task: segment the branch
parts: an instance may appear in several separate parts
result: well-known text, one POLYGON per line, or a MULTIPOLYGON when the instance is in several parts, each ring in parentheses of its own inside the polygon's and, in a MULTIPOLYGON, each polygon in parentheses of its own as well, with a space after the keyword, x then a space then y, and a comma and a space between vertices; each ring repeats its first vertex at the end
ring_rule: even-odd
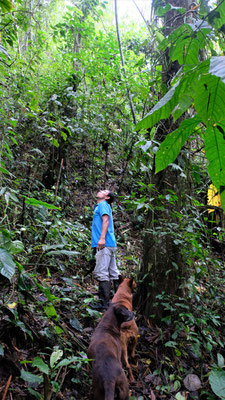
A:
POLYGON ((148 23, 144 16, 144 15, 140 9, 139 8, 135 1, 136 0, 132 0, 140 14, 144 21, 146 25, 148 30, 149 30, 150 33, 153 33, 151 31, 148 23))
POLYGON ((123 74, 125 79, 127 91, 129 102, 134 124, 136 125, 136 118, 134 110, 134 108, 131 96, 127 78, 125 68, 125 64, 123 54, 120 37, 118 19, 117 0, 115 0, 115 16, 116 22, 117 36, 120 53, 122 68, 123 74))

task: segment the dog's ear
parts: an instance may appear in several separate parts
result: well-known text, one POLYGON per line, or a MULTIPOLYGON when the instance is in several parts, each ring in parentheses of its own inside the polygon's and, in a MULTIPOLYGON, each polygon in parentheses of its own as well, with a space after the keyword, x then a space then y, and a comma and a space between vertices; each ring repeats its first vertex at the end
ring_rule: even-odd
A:
POLYGON ((114 307, 114 311, 116 315, 118 315, 122 314, 128 310, 127 307, 118 305, 117 305, 114 307))
POLYGON ((114 309, 114 311, 118 321, 121 323, 127 321, 131 321, 129 320, 134 319, 135 314, 131 311, 130 311, 124 306, 116 306, 114 309))
POLYGON ((130 278, 129 283, 129 287, 133 288, 134 278, 132 278, 134 277, 130 278))
POLYGON ((121 283, 125 278, 125 277, 121 275, 120 274, 118 278, 120 282, 121 283))
POLYGON ((133 276, 131 279, 130 277, 129 286, 133 291, 137 286, 136 281, 135 283, 133 276))

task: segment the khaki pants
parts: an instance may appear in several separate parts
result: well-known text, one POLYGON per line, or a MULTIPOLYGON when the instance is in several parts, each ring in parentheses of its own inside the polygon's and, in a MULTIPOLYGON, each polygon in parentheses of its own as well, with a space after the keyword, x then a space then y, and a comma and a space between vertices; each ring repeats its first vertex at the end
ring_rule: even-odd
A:
POLYGON ((116 265, 116 261, 115 256, 116 248, 114 247, 106 247, 100 250, 97 250, 96 255, 96 264, 93 275, 96 280, 100 281, 104 281, 117 280, 119 275, 119 272, 116 265))

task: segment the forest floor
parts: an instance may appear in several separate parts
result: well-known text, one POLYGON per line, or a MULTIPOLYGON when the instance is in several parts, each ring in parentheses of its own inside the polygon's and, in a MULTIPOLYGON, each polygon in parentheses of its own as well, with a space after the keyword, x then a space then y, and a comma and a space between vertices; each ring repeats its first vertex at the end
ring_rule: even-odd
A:
MULTIPOLYGON (((92 398, 91 372, 86 353, 93 332, 102 315, 89 306, 97 297, 97 286, 90 271, 94 261, 89 260, 81 253, 71 262, 66 255, 57 257, 57 266, 48 261, 48 269, 41 263, 35 271, 32 264, 24 267, 23 273, 15 277, 12 283, 0 275, 0 283, 3 301, 0 305, 0 397, 4 400, 23 400, 27 399, 50 400, 58 399, 65 400, 88 400, 92 398)), ((139 330, 139 337, 136 352, 137 366, 132 370, 136 381, 130 384, 130 400, 164 400, 215 399, 209 385, 208 374, 212 366, 212 359, 207 351, 195 352, 189 342, 187 332, 181 330, 174 340, 173 324, 154 325, 150 318, 146 320, 137 310, 136 319, 139 330), (187 383, 187 376, 191 377, 187 383)), ((124 276, 136 276, 138 266, 140 266, 142 255, 140 232, 134 229, 129 215, 123 215, 118 207, 115 223, 119 238, 118 255, 119 268, 124 276)), ((82 203, 76 202, 78 216, 84 214, 84 207, 88 207, 88 193, 82 196, 82 203)))
MULTIPOLYGON (((4 348, 5 358, 0 360, 0 395, 5 400, 41 399, 86 400, 92 398, 90 365, 86 362, 86 352, 94 329, 102 315, 88 307, 96 297, 97 287, 90 273, 85 277, 83 260, 79 259, 82 270, 77 269, 69 272, 53 271, 49 277, 40 273, 36 277, 40 286, 25 294, 25 300, 23 304, 15 298, 11 299, 11 304, 18 301, 19 306, 17 310, 19 317, 13 324, 9 317, 13 309, 5 308, 5 313, 1 323, 1 336, 0 340, 4 348), (76 364, 61 365, 57 367, 53 366, 44 377, 44 383, 30 381, 29 384, 21 379, 21 367, 25 371, 41 376, 40 371, 35 365, 30 366, 31 361, 39 355, 47 364, 53 350, 57 350, 57 346, 65 352, 59 361, 68 359, 74 355, 78 357, 76 364), (48 299, 50 291, 56 300, 54 305, 57 315, 47 319, 40 310, 45 308, 45 304, 50 304, 48 299), (50 289, 42 291, 43 284, 50 289), (44 384, 46 396, 42 396, 44 384), (56 394, 54 387, 59 388, 56 394), (7 382, 10 384, 7 390, 7 382)), ((137 365, 133 370, 135 382, 130 385, 130 399, 142 400, 147 399, 157 400, 164 399, 205 399, 210 397, 199 397, 198 390, 188 390, 184 385, 184 378, 189 374, 196 374, 201 380, 202 389, 209 390, 208 377, 210 360, 207 360, 207 355, 196 355, 189 347, 185 339, 185 334, 178 339, 183 349, 182 353, 175 352, 173 348, 167 345, 172 339, 173 331, 171 327, 156 327, 150 321, 137 314, 137 324, 139 328, 139 337, 136 352, 137 365), (175 397, 179 391, 181 397, 175 397)), ((128 272, 129 265, 127 267, 127 275, 132 275, 133 271, 128 272)), ((87 269, 91 266, 86 264, 87 269)))
MULTIPOLYGON (((57 307, 57 320, 53 323, 62 329, 62 335, 61 339, 51 332, 51 321, 47 321, 37 310, 35 304, 45 304, 48 300, 46 296, 38 290, 27 298, 26 304, 20 306, 20 321, 25 324, 27 332, 20 331, 6 318, 0 323, 4 325, 4 331, 1 335, 1 343, 4 343, 5 357, 0 363, 0 396, 4 393, 9 377, 12 379, 5 399, 13 399, 18 400, 35 398, 33 391, 41 393, 38 383, 30 382, 31 392, 27 393, 27 383, 20 379, 21 365, 27 372, 29 364, 25 363, 40 354, 46 362, 53 349, 54 345, 64 349, 65 356, 78 355, 84 358, 84 362, 79 360, 73 368, 65 366, 59 367, 57 371, 52 370, 46 385, 51 385, 51 379, 58 382, 60 389, 58 395, 52 392, 53 388, 47 389, 51 395, 48 399, 86 400, 91 398, 91 382, 90 369, 85 360, 85 356, 94 328, 101 317, 100 313, 95 312, 88 308, 88 299, 91 300, 96 293, 97 288, 90 276, 82 280, 77 279, 77 277, 63 274, 56 272, 48 280, 40 275, 38 279, 40 283, 44 281, 51 289, 52 295, 62 298, 57 307), (32 332, 33 339, 29 338, 28 331, 32 332)), ((177 389, 173 387, 174 378, 166 380, 164 375, 165 371, 161 371, 162 365, 166 363, 171 374, 181 377, 180 369, 188 371, 193 374, 196 370, 199 374, 199 365, 200 359, 190 352, 188 357, 174 357, 169 347, 165 348, 165 342, 169 342, 172 332, 169 328, 161 330, 158 326, 153 326, 149 320, 143 319, 141 315, 137 315, 137 322, 139 329, 139 338, 136 352, 137 366, 133 370, 135 382, 130 385, 130 393, 131 399, 173 399, 177 389), (164 385, 165 394, 161 393, 164 385)), ((188 396, 188 392, 184 387, 182 391, 185 399, 192 398, 188 396)), ((37 368, 32 368, 33 375, 38 372, 37 368)), ((204 363, 207 369, 207 359, 204 363)), ((194 399, 199 398, 196 393, 194 399)))

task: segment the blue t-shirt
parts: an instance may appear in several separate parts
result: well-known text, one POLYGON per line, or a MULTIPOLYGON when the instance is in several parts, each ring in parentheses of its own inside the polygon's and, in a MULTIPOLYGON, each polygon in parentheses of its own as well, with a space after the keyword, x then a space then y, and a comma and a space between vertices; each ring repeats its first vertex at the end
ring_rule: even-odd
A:
POLYGON ((116 239, 115 239, 113 222, 112 211, 110 205, 108 204, 106 200, 104 200, 96 205, 94 208, 94 213, 92 225, 92 234, 91 247, 97 247, 99 239, 100 239, 102 228, 102 216, 104 215, 108 215, 109 217, 109 224, 107 232, 105 238, 105 246, 108 247, 116 247, 116 239))

